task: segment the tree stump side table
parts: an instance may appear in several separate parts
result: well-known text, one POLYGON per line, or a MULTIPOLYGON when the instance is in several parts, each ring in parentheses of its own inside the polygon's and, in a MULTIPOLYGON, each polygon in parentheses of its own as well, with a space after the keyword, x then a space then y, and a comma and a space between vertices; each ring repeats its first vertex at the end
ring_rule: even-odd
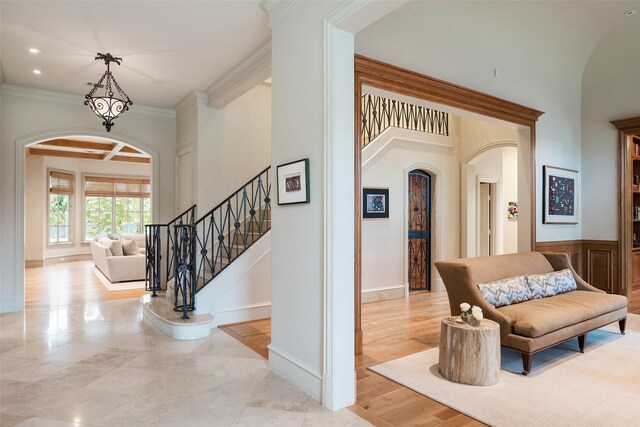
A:
POLYGON ((439 356, 439 372, 445 378, 453 382, 474 385, 487 386, 496 384, 499 380, 500 362, 500 329, 497 323, 487 319, 483 319, 479 326, 472 326, 461 322, 459 317, 449 317, 442 320, 439 356))

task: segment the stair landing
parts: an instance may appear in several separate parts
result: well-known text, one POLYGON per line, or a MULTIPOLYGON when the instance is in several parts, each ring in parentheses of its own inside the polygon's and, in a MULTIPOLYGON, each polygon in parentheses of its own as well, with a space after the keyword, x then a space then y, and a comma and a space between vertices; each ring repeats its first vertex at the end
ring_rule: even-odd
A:
POLYGON ((191 340, 209 337, 214 316, 210 314, 199 314, 189 313, 189 319, 184 320, 180 319, 182 312, 177 312, 173 310, 173 305, 166 298, 159 296, 154 298, 148 294, 141 297, 141 302, 143 306, 143 315, 151 324, 166 334, 176 339, 183 340, 191 340))

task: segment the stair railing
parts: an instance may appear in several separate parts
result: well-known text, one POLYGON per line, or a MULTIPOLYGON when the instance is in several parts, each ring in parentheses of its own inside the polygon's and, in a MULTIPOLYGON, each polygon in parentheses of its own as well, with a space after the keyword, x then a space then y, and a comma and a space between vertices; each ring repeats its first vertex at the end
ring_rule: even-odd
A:
POLYGON ((235 192, 195 222, 195 205, 167 224, 145 224, 147 268, 145 287, 155 297, 157 292, 165 290, 167 281, 173 279, 174 298, 174 311, 182 312, 182 319, 189 319, 188 313, 195 310, 195 294, 204 287, 271 229, 271 192, 270 167, 267 167, 235 192), (164 280, 161 276, 162 254, 162 238, 164 227, 167 233, 166 268, 164 280))
POLYGON ((246 250, 268 232, 271 227, 271 194, 270 167, 267 167, 235 192, 195 222, 194 227, 194 237, 195 249, 192 266, 195 292, 197 292, 219 274, 246 250))
POLYGON ((193 205, 182 213, 166 224, 145 224, 145 252, 146 260, 145 283, 145 290, 152 292, 152 296, 156 297, 158 292, 166 290, 166 283, 173 278, 174 270, 173 266, 174 260, 174 251, 175 247, 174 242, 173 225, 193 224, 195 220, 196 210, 196 205, 193 205), (163 256, 162 236, 166 229, 166 257, 163 256), (164 268, 162 268, 164 262, 164 268))

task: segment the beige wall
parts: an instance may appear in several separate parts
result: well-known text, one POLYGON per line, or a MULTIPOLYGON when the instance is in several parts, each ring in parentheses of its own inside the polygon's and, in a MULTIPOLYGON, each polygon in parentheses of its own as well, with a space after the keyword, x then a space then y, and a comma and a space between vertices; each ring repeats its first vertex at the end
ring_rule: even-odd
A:
POLYGON ((46 234, 45 230, 47 217, 46 212, 46 175, 43 156, 27 156, 26 161, 25 182, 26 195, 25 218, 25 260, 27 263, 32 262, 43 262, 45 258, 44 250, 45 246, 46 234))

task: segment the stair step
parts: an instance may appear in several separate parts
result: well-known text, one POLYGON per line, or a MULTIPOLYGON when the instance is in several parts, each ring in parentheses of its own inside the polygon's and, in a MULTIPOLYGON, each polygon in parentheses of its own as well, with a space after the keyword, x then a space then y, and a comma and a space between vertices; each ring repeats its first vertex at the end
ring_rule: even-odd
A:
POLYGON ((209 336, 211 331, 211 323, 214 319, 214 316, 210 314, 199 314, 189 313, 189 319, 184 320, 180 319, 182 313, 173 311, 173 306, 167 299, 159 297, 154 298, 147 294, 141 297, 141 302, 143 306, 143 314, 145 318, 157 328, 166 334, 176 339, 183 340, 191 340, 204 338, 209 336))

